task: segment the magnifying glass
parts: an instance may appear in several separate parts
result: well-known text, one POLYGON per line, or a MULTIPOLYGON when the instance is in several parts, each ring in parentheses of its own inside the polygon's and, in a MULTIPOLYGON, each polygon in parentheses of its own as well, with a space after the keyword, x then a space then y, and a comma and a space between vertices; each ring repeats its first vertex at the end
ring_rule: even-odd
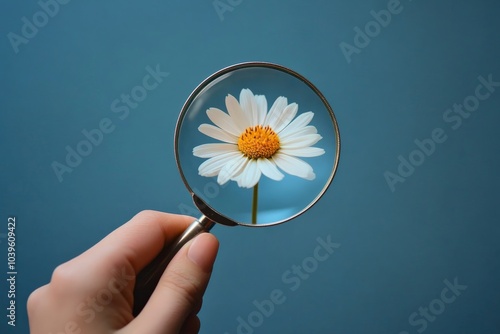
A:
POLYGON ((332 109, 323 95, 312 83, 298 73, 280 65, 264 62, 247 62, 230 66, 215 73, 203 81, 190 95, 183 107, 177 122, 175 134, 175 158, 183 181, 202 216, 188 227, 186 231, 167 247, 146 267, 138 275, 134 292, 134 315, 139 314, 151 295, 170 260, 183 245, 200 233, 208 231, 217 223, 229 226, 262 227, 280 224, 299 216, 315 204, 327 190, 337 170, 340 154, 340 136, 337 122, 332 109))

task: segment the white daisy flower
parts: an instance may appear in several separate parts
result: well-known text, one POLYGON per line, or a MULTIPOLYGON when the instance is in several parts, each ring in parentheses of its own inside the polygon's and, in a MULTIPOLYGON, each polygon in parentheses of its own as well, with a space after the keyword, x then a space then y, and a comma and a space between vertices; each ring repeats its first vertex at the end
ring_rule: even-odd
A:
POLYGON ((236 181, 240 187, 251 188, 257 184, 263 174, 269 178, 278 181, 283 180, 284 174, 280 171, 308 180, 313 180, 315 176, 313 168, 299 157, 312 157, 319 156, 325 153, 323 149, 311 146, 317 143, 321 138, 314 126, 308 125, 315 114, 311 111, 301 114, 295 118, 298 110, 298 104, 294 103, 289 104, 286 97, 279 96, 268 111, 266 98, 262 95, 255 95, 248 89, 241 89, 239 101, 231 95, 226 96, 225 102, 228 114, 217 108, 209 108, 206 113, 214 125, 208 124, 201 124, 198 129, 202 133, 221 142, 198 145, 193 150, 194 157, 209 158, 200 165, 198 171, 201 176, 210 177, 217 176, 217 182, 222 185, 231 180, 236 181))

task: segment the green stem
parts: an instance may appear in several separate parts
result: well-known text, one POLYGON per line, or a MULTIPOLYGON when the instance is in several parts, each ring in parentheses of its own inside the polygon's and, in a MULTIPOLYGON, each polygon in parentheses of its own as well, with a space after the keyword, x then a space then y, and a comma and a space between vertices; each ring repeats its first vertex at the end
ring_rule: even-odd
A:
POLYGON ((257 216, 258 198, 258 183, 254 186, 253 191, 252 210, 252 224, 256 224, 257 222, 257 216))

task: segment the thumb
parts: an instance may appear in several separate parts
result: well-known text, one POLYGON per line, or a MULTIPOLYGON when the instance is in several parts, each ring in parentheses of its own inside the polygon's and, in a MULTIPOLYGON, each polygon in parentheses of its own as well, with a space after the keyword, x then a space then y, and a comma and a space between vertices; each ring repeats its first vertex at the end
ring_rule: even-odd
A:
POLYGON ((155 290, 141 313, 129 325, 131 333, 179 333, 187 319, 198 311, 206 288, 211 275, 212 268, 217 254, 219 243, 214 235, 207 233, 202 233, 183 246, 168 265, 155 290))

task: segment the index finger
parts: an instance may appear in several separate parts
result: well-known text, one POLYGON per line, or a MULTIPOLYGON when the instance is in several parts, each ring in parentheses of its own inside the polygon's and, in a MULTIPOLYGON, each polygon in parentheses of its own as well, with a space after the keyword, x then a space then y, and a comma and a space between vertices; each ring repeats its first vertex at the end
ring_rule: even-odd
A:
POLYGON ((155 211, 147 210, 141 212, 136 215, 128 222, 112 232, 98 243, 80 256, 90 256, 93 258, 107 259, 108 264, 116 266, 130 265, 136 274, 142 270, 160 252, 162 248, 185 230, 195 219, 192 217, 155 211))

